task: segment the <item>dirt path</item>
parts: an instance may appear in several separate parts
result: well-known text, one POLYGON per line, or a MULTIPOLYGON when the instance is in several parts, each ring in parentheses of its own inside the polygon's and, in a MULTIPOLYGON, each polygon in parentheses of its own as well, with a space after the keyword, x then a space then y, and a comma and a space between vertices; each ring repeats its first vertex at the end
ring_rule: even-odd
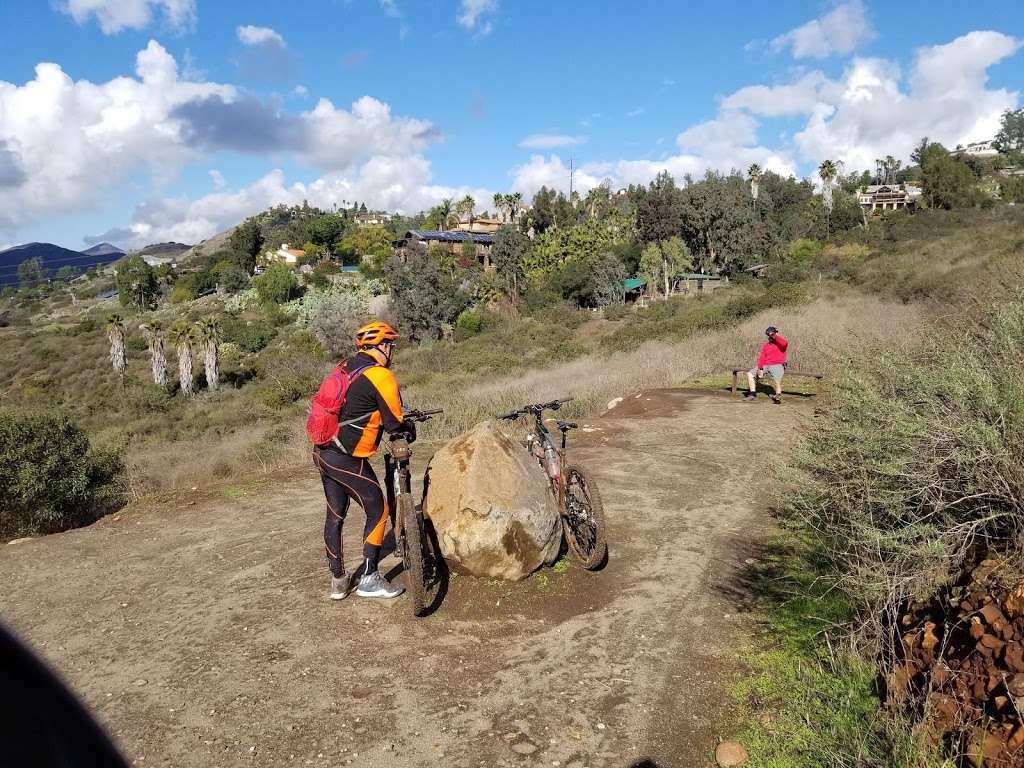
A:
MULTIPOLYGON (((737 608, 718 586, 743 562, 745 546, 764 522, 768 453, 787 446, 807 403, 746 405, 723 394, 668 391, 630 397, 580 435, 578 455, 599 477, 609 523, 610 563, 597 574, 559 567, 513 585, 456 576, 438 614, 413 620, 405 602, 328 601, 320 535, 324 501, 312 468, 261 492, 208 500, 184 508, 131 510, 85 529, 0 548, 0 616, 63 672, 136 764, 188 766, 413 766, 696 766, 709 764, 731 665, 727 658, 737 608)), ((350 535, 346 547, 357 562, 358 535, 350 535)), ((362 530, 355 509, 345 531, 362 530)))

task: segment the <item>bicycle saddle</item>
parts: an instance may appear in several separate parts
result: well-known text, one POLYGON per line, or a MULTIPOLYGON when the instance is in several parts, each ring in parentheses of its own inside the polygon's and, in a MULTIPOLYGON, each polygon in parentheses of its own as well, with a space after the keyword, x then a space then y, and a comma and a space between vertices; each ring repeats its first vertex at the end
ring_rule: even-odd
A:
POLYGON ((559 429, 563 432, 578 428, 578 424, 575 422, 560 420, 556 422, 559 429))

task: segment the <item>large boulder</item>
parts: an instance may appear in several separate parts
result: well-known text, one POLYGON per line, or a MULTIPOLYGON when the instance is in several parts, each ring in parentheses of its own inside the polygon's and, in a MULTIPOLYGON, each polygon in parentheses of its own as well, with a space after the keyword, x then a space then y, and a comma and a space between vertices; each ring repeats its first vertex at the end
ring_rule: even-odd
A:
POLYGON ((453 439, 435 454, 428 467, 428 485, 423 509, 433 522, 444 558, 453 568, 479 576, 519 581, 545 563, 551 564, 558 556, 561 540, 561 525, 545 473, 527 451, 488 420, 453 439))

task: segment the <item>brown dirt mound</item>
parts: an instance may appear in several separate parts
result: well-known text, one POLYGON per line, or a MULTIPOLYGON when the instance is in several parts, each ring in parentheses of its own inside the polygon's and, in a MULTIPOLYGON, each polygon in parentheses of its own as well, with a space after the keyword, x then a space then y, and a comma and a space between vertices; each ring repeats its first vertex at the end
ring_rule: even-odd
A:
POLYGON ((928 601, 912 605, 900 620, 896 664, 886 681, 886 702, 892 708, 917 708, 922 715, 926 731, 949 742, 961 765, 980 766, 1024 766, 1024 582, 1020 570, 997 558, 984 559, 955 586, 928 601))

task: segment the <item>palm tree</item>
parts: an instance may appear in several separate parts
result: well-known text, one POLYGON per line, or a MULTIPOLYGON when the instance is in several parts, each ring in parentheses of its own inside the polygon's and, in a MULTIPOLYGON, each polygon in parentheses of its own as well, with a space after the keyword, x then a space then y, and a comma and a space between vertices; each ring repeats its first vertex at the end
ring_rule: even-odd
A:
POLYGON ((219 384, 218 358, 220 335, 220 330, 217 320, 211 316, 201 320, 196 324, 198 341, 202 344, 204 355, 204 370, 208 386, 210 390, 216 391, 219 384))
POLYGON ((759 184, 763 174, 761 167, 755 163, 748 168, 748 176, 753 200, 756 202, 759 194, 759 184))
POLYGON ((440 219, 439 224, 441 231, 446 229, 453 214, 453 203, 451 198, 445 198, 438 204, 437 209, 440 219))
POLYGON ((822 195, 823 201, 826 211, 826 234, 830 229, 830 216, 833 206, 832 189, 832 185, 838 174, 838 168, 836 163, 830 159, 826 159, 821 164, 818 170, 819 176, 822 182, 822 195))
POLYGON ((516 192, 505 197, 510 208, 510 215, 513 224, 517 216, 522 209, 523 196, 521 192, 516 192))
POLYGON ((499 216, 502 211, 502 209, 506 208, 506 195, 499 193, 495 193, 493 196, 493 203, 496 210, 499 214, 499 216))
POLYGON ((455 205, 455 210, 460 222, 463 215, 468 217, 471 232, 474 218, 474 212, 476 204, 474 198, 467 194, 455 205))
POLYGON ((147 335, 147 343, 151 358, 151 367, 154 384, 161 388, 166 388, 167 377, 166 372, 166 360, 164 328, 160 320, 154 320, 139 326, 147 335))
POLYGON ((178 355, 179 382, 182 393, 188 398, 194 394, 192 370, 193 366, 192 353, 193 355, 192 344, 193 339, 192 328, 186 321, 180 321, 171 328, 170 334, 178 355))
POLYGON ((106 330, 110 345, 109 357, 114 371, 119 376, 122 386, 126 367, 125 342, 125 329, 122 317, 117 314, 109 314, 106 319, 106 330))

